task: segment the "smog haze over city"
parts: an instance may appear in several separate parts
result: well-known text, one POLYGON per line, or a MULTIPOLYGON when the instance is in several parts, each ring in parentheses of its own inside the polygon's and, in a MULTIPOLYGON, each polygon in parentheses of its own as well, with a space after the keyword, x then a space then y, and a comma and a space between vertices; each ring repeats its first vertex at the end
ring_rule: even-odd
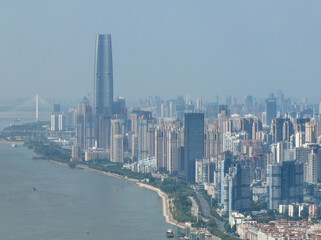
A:
POLYGON ((81 0, 31 1, 14 0, 0 2, 0 159, 0 239, 25 240, 91 239, 174 240, 230 240, 243 239, 260 240, 321 239, 321 30, 321 0, 275 0, 262 1, 252 0, 204 0, 200 1, 184 0, 81 0))
POLYGON ((257 97, 267 97, 269 93, 282 89, 289 97, 301 99, 305 95, 310 100, 319 101, 321 44, 320 19, 321 2, 317 0, 305 1, 294 0, 276 1, 222 1, 206 0, 199 2, 188 0, 138 1, 100 1, 69 0, 65 1, 20 1, 1 1, 0 6, 1 52, 0 57, 1 99, 14 98, 30 98, 37 93, 56 102, 77 99, 92 92, 94 72, 94 47, 96 33, 111 33, 113 38, 114 82, 115 96, 125 96, 129 102, 137 102, 137 99, 156 95, 167 100, 185 94, 210 101, 217 95, 223 100, 229 94, 241 99, 246 95, 257 97))

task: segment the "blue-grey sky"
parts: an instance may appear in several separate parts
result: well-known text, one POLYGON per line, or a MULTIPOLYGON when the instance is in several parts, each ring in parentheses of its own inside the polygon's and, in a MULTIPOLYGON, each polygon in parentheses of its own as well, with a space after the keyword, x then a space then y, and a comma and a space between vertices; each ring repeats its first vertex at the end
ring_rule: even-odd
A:
POLYGON ((247 94, 265 97, 270 92, 282 89, 287 96, 302 98, 306 96, 313 101, 321 101, 320 91, 321 87, 321 0, 304 1, 300 0, 233 0, 204 0, 200 1, 192 0, 59 0, 52 1, 36 0, 5 0, 0 2, 0 98, 30 97, 38 92, 40 96, 52 98, 57 101, 79 99, 88 93, 92 94, 93 84, 95 36, 98 33, 111 33, 113 45, 114 77, 114 95, 123 96, 132 101, 152 95, 157 95, 167 99, 184 94, 211 101, 218 95, 222 98, 227 95, 234 95, 240 98, 247 94))

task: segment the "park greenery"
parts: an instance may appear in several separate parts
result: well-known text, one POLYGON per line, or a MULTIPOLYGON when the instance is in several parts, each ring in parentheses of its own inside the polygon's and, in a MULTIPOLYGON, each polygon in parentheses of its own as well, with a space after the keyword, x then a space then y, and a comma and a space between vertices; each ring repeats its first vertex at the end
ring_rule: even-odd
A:
POLYGON ((158 188, 168 195, 169 198, 173 199, 172 202, 174 207, 171 210, 174 219, 180 222, 190 222, 196 224, 197 222, 197 218, 191 214, 192 201, 187 197, 193 195, 193 191, 187 183, 182 181, 179 181, 173 178, 166 178, 162 180, 157 179, 153 178, 149 181, 151 185, 158 188))
POLYGON ((44 139, 37 139, 37 140, 30 138, 29 138, 25 140, 25 145, 29 148, 34 150, 34 152, 44 157, 44 158, 60 162, 69 164, 70 163, 70 159, 71 151, 67 149, 62 148, 61 146, 57 144, 44 139))
POLYGON ((90 168, 98 170, 112 173, 127 177, 133 179, 141 180, 145 179, 149 179, 151 176, 151 174, 149 173, 144 173, 134 172, 128 169, 122 167, 122 164, 120 163, 114 164, 116 163, 109 162, 106 164, 105 165, 97 164, 97 162, 91 162, 87 163, 90 168))
POLYGON ((38 121, 40 122, 27 123, 19 125, 10 125, 10 126, 3 129, 0 134, 0 138, 2 138, 8 140, 13 140, 17 137, 29 137, 38 136, 36 137, 44 136, 46 132, 46 128, 43 126, 47 126, 51 123, 50 122, 44 121, 38 121))

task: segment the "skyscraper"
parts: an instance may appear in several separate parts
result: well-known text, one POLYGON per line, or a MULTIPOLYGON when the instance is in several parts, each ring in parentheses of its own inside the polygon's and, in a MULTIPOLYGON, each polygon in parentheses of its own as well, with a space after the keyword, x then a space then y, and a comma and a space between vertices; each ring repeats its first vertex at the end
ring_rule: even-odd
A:
POLYGON ((108 114, 108 115, 112 113, 113 97, 113 72, 112 55, 112 51, 111 34, 98 34, 96 40, 95 63, 94 98, 94 103, 96 114, 108 114))
POLYGON ((274 98, 270 98, 266 99, 266 124, 270 126, 271 124, 272 119, 276 118, 276 111, 277 113, 276 109, 277 107, 276 103, 276 99, 274 98))
POLYGON ((268 209, 277 209, 280 204, 299 203, 303 202, 303 164, 292 161, 283 161, 281 164, 268 165, 267 172, 268 196, 268 209))
POLYGON ((88 98, 84 97, 82 101, 78 106, 77 118, 76 127, 76 133, 77 143, 79 146, 81 150, 86 150, 94 145, 93 142, 93 135, 94 123, 93 119, 92 108, 89 102, 88 98))
POLYGON ((185 176, 187 181, 191 182, 195 182, 195 159, 202 159, 204 156, 204 113, 185 113, 184 137, 184 154, 185 176))

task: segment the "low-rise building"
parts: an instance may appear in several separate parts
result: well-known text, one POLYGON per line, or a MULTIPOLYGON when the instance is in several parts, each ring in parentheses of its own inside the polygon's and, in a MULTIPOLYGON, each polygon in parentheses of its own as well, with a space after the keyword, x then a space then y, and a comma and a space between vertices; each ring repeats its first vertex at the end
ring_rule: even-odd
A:
POLYGON ((95 160, 100 159, 109 159, 110 157, 109 151, 104 149, 100 149, 94 148, 93 149, 89 149, 85 151, 85 161, 95 160))

